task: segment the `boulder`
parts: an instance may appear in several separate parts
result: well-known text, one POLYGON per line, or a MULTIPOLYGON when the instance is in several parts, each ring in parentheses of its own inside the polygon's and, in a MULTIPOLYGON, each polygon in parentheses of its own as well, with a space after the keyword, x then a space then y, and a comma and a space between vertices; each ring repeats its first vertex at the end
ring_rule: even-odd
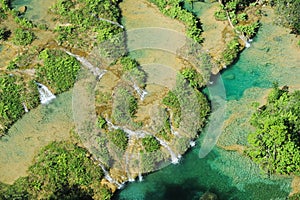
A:
POLYGON ((19 7, 18 11, 22 14, 26 12, 27 10, 27 6, 22 6, 20 7, 19 7))
POLYGON ((204 193, 203 196, 201 196, 199 200, 217 200, 218 199, 217 195, 211 192, 208 191, 204 193))

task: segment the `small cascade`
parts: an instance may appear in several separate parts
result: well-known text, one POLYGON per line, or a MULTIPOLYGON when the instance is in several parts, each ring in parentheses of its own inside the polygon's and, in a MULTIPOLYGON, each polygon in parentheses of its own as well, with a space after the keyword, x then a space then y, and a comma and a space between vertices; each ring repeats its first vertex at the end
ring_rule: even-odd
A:
POLYGON ((145 97, 148 93, 144 90, 140 88, 134 83, 133 87, 136 92, 137 92, 140 97, 140 100, 143 101, 145 97))
POLYGON ((190 143, 190 147, 194 147, 196 144, 196 142, 194 141, 190 141, 189 145, 190 143))
POLYGON ((180 134, 176 131, 175 131, 172 125, 171 120, 169 120, 170 128, 171 134, 176 135, 174 136, 178 136, 180 134))
POLYGON ((51 92, 46 86, 40 83, 36 83, 38 87, 38 91, 40 95, 40 100, 41 104, 47 104, 52 101, 52 100, 56 98, 56 96, 52 93, 51 92))
POLYGON ((106 19, 98 17, 99 20, 101 21, 105 21, 112 24, 116 25, 121 28, 124 29, 124 28, 125 27, 120 24, 116 22, 106 19))
POLYGON ((138 174, 139 182, 142 182, 143 178, 142 174, 141 173, 140 171, 138 174))
POLYGON ((127 177, 129 182, 133 182, 136 180, 133 178, 132 177, 129 170, 128 163, 128 154, 126 154, 126 164, 125 162, 126 166, 126 171, 127 177))
POLYGON ((171 149, 166 142, 154 136, 160 143, 160 144, 168 150, 171 156, 172 163, 174 164, 178 164, 181 157, 181 155, 176 156, 176 155, 171 149))
POLYGON ((124 184, 122 184, 113 179, 109 174, 109 173, 101 163, 99 165, 104 173, 105 177, 105 179, 106 179, 111 183, 117 185, 118 189, 119 189, 123 188, 124 184))
POLYGON ((24 109, 26 113, 29 112, 29 111, 25 103, 23 102, 22 104, 24 109))
POLYGON ((78 55, 76 55, 70 52, 65 50, 66 53, 71 56, 76 58, 80 63, 92 72, 95 77, 96 75, 96 79, 99 80, 101 79, 103 75, 108 71, 106 70, 100 70, 99 68, 95 67, 87 60, 85 58, 78 55))
POLYGON ((133 131, 124 127, 115 126, 114 124, 107 119, 106 120, 106 121, 109 127, 113 129, 122 129, 126 134, 127 132, 127 136, 130 138, 134 136, 138 138, 144 138, 146 134, 147 135, 152 135, 149 133, 147 133, 143 131, 133 131))

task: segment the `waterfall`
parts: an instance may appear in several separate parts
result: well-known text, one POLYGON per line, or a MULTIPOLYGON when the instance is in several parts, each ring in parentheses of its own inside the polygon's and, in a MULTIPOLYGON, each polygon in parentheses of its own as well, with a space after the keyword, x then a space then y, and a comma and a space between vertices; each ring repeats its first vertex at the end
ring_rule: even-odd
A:
POLYGON ((144 90, 140 88, 134 83, 133 87, 135 91, 139 94, 141 102, 142 101, 143 101, 145 97, 148 93, 144 90))
POLYGON ((176 156, 176 155, 171 149, 166 142, 153 135, 150 133, 143 131, 133 131, 129 129, 123 127, 119 127, 114 125, 110 121, 106 119, 108 126, 114 129, 121 129, 126 133, 129 138, 133 136, 135 136, 139 138, 142 138, 146 136, 144 135, 151 135, 157 139, 163 147, 164 147, 169 151, 171 158, 173 164, 175 164, 179 163, 179 159, 181 158, 181 155, 176 156))
POLYGON ((115 126, 114 124, 107 119, 106 120, 106 121, 109 127, 113 129, 121 129, 126 133, 129 138, 133 137, 134 136, 138 138, 144 138, 146 134, 147 135, 151 135, 152 134, 142 131, 133 131, 124 127, 115 126))
POLYGON ((162 140, 157 137, 153 136, 160 142, 160 144, 168 150, 171 156, 171 159, 173 164, 178 164, 179 162, 180 157, 181 159, 181 155, 176 156, 176 155, 171 149, 166 142, 162 140))
POLYGON ((104 173, 105 177, 105 179, 106 179, 111 183, 117 185, 118 189, 121 189, 124 185, 118 182, 112 178, 109 174, 109 173, 101 163, 99 163, 99 165, 104 173))
POLYGON ((143 180, 143 176, 142 176, 141 172, 138 173, 139 181, 140 182, 143 180))
POLYGON ((189 143, 191 147, 193 147, 197 144, 196 143, 195 141, 190 141, 190 143, 189 143))
POLYGON ((87 60, 85 58, 78 55, 76 55, 70 52, 65 50, 65 52, 69 55, 74 57, 84 66, 92 72, 95 77, 96 75, 96 79, 99 80, 101 79, 103 75, 108 71, 106 70, 100 70, 99 68, 95 67, 87 60))
POLYGON ((51 92, 46 86, 40 83, 36 83, 38 87, 38 91, 40 95, 40 100, 41 104, 47 104, 51 101, 57 97, 52 93, 51 92))
POLYGON ((24 109, 26 113, 29 112, 29 111, 25 103, 23 102, 22 104, 24 109))
POLYGON ((112 24, 116 25, 121 28, 123 29, 125 27, 120 24, 116 22, 106 19, 98 17, 99 20, 101 21, 105 21, 112 24))

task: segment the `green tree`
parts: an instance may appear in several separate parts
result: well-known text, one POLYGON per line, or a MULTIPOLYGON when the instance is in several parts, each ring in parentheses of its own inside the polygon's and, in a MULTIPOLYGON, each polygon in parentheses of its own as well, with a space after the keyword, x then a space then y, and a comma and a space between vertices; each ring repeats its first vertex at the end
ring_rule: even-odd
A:
POLYGON ((268 103, 262 107, 252 116, 251 123, 256 129, 256 131, 248 135, 248 142, 250 146, 247 152, 253 161, 259 164, 261 168, 265 170, 269 173, 288 174, 300 174, 300 137, 299 133, 300 129, 299 115, 300 111, 300 92, 289 93, 286 86, 281 89, 277 88, 276 83, 268 98, 268 103))

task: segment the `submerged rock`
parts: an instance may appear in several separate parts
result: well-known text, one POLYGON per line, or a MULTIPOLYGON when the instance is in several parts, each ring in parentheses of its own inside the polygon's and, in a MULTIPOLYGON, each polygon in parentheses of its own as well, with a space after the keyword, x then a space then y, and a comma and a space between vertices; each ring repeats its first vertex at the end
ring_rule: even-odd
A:
POLYGON ((218 199, 217 195, 211 192, 207 192, 209 191, 206 192, 201 196, 199 200, 218 200, 218 199))

